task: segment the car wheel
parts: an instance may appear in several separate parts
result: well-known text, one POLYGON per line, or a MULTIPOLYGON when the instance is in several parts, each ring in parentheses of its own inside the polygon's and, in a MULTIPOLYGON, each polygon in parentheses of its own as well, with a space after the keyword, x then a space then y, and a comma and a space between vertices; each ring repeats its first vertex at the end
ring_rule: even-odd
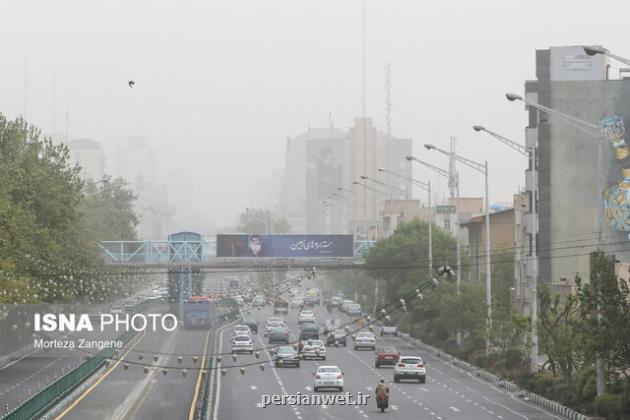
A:
POLYGON ((296 365, 297 368, 300 368, 300 364, 299 361, 296 365))
POLYGON ((321 360, 325 361, 326 360, 326 356, 322 356, 321 359, 321 360))
POLYGON ((251 354, 253 354, 253 350, 252 350, 248 352, 251 354))
POLYGON ((354 348, 354 350, 357 350, 358 349, 355 345, 354 348))
POLYGON ((339 392, 343 392, 343 387, 339 387, 338 390, 339 388, 339 392))
POLYGON ((399 383, 400 380, 398 376, 396 375, 394 375, 394 381, 395 383, 399 383))
POLYGON ((314 389, 314 392, 318 392, 319 390, 319 388, 318 387, 314 387, 313 391, 314 389))
POLYGON ((275 362, 275 367, 278 368, 280 367, 278 362, 275 362))
POLYGON ((426 378, 420 378, 420 383, 425 384, 426 382, 426 378))
POLYGON ((375 362, 375 368, 378 368, 376 369, 380 368, 380 366, 378 362, 375 362))

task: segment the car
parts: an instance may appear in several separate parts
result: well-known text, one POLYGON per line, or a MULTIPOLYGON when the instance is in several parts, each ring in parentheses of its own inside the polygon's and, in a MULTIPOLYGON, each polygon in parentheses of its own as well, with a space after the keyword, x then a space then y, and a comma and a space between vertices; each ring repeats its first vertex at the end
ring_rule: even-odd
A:
POLYGON ((316 324, 311 322, 310 322, 300 324, 300 330, 299 339, 302 340, 315 339, 319 339, 319 328, 316 324))
POLYGON ((269 341, 268 339, 269 344, 280 343, 284 343, 288 344, 290 341, 290 333, 287 327, 278 327, 270 330, 269 335, 268 333, 269 341))
POLYGON ((252 339, 250 335, 237 335, 232 338, 232 353, 242 352, 246 352, 252 354, 253 352, 253 343, 252 339))
POLYGON ((326 360, 326 349, 325 345, 323 341, 318 339, 317 340, 309 339, 304 343, 302 347, 301 354, 303 359, 313 358, 317 358, 322 360, 326 360))
POLYGON ((394 347, 390 346, 385 346, 383 347, 379 347, 375 352, 376 355, 375 360, 375 368, 379 368, 385 365, 395 366, 400 359, 400 353, 394 347))
POLYGON ((343 391, 344 381, 344 374, 338 366, 319 366, 317 370, 314 374, 314 379, 313 390, 316 392, 323 388, 333 388, 337 389, 341 392, 343 391))
POLYGON ((265 302, 265 300, 264 296, 260 295, 256 295, 252 300, 252 305, 257 307, 264 306, 265 302))
POLYGON ((314 314, 312 310, 304 310, 299 313, 298 318, 298 323, 310 322, 314 322, 315 318, 314 314))
POLYGON ((236 304, 236 305, 241 306, 243 306, 245 302, 244 303, 244 299, 239 295, 235 295, 237 296, 233 296, 232 298, 236 304))
POLYGON ((291 366, 300 367, 300 358, 299 354, 294 347, 290 346, 281 346, 276 349, 272 349, 270 352, 274 358, 274 363, 275 367, 284 367, 291 366))
POLYGON ((383 326, 380 331, 380 335, 381 337, 387 335, 399 336, 398 335, 398 331, 396 326, 383 326))
POLYGON ((123 307, 120 305, 115 304, 111 306, 110 313, 113 314, 122 314, 124 311, 123 307))
POLYGON ((354 303, 352 304, 348 304, 346 307, 346 311, 347 315, 352 316, 360 316, 362 315, 361 306, 362 305, 354 303))
POLYGON ((257 334, 258 330, 258 324, 255 319, 251 318, 243 318, 241 321, 241 325, 243 325, 248 326, 252 334, 257 334))
POLYGON ((339 296, 333 296, 330 300, 330 302, 331 306, 336 307, 340 306, 343 300, 343 298, 339 296))
POLYGON ((421 383, 426 383, 426 368, 421 356, 401 356, 399 361, 394 368, 394 382, 398 383, 403 379, 417 379, 421 383))
POLYGON ((290 307, 293 308, 298 308, 302 306, 303 304, 303 299, 301 298, 293 298, 290 302, 290 307))
POLYGON ((279 317, 273 316, 274 317, 270 317, 265 321, 268 322, 276 322, 285 323, 285 319, 283 317, 279 317))
POLYGON ((273 329, 280 327, 285 327, 285 326, 284 322, 272 321, 274 322, 267 322, 265 326, 264 336, 267 337, 273 329))
POLYGON ((251 335, 251 330, 248 325, 240 324, 235 326, 232 330, 232 336, 245 335, 251 335))
POLYGON ((376 348, 376 338, 372 333, 368 332, 359 332, 354 339, 354 349, 357 350, 360 348, 368 348, 374 351, 376 348))
POLYGON ((332 332, 333 331, 337 329, 341 326, 341 321, 338 319, 327 319, 325 322, 324 333, 332 332))
POLYGON ((347 334, 345 330, 339 329, 337 329, 328 334, 327 339, 327 345, 330 345, 329 346, 333 344, 338 345, 342 345, 345 347, 347 346, 347 342, 346 338, 347 334))
POLYGON ((354 303, 352 300, 344 299, 340 305, 339 309, 343 312, 346 312, 347 306, 350 304, 354 303))

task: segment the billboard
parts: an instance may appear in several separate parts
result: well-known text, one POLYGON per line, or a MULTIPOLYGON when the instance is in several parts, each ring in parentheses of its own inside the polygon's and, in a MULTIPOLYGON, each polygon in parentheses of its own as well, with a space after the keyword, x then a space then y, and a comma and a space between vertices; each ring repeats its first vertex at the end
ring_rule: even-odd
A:
POLYGON ((301 235, 297 234, 283 235, 258 235, 236 234, 218 234, 217 239, 217 257, 353 257, 353 235, 325 235, 310 234, 301 235))

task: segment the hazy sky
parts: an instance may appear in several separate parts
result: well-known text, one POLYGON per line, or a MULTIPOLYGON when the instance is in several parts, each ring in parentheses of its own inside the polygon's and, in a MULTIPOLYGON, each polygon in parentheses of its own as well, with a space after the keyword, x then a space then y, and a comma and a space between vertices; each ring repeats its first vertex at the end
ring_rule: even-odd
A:
MULTIPOLYGON (((49 133, 53 126, 53 71, 57 73, 57 131, 64 131, 64 109, 70 109, 70 138, 87 137, 105 144, 109 172, 115 168, 113 148, 135 135, 146 136, 157 152, 164 174, 181 173, 181 183, 196 183, 202 212, 219 225, 229 224, 248 203, 249 186, 255 179, 269 177, 272 170, 283 167, 286 136, 297 136, 309 126, 320 127, 330 111, 337 127, 346 128, 361 111, 361 0, 99 1, 0 1, 0 112, 11 117, 23 113, 24 57, 28 55, 29 120, 49 133), (138 82, 134 90, 126 86, 129 78, 138 82)), ((490 160, 491 201, 510 201, 518 185, 524 185, 525 159, 497 141, 472 131, 472 124, 481 124, 522 143, 526 116, 521 105, 505 101, 504 92, 523 92, 524 80, 534 78, 535 49, 564 45, 601 44, 619 55, 630 57, 627 18, 630 12, 629 1, 540 1, 492 0, 424 2, 419 0, 367 0, 367 112, 384 128, 384 65, 392 63, 393 130, 396 136, 414 138, 414 154, 446 168, 446 157, 425 151, 421 144, 428 142, 447 148, 451 134, 457 136, 459 153, 475 160, 490 160)), ((461 195, 483 195, 483 178, 462 168, 461 195)), ((415 175, 423 179, 431 174, 415 166, 415 175)), ((445 191, 445 183, 436 177, 433 181, 445 191)))

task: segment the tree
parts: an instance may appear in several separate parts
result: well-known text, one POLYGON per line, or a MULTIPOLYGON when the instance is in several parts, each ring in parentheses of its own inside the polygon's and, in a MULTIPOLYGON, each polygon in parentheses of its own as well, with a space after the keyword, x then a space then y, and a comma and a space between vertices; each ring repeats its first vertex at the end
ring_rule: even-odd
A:
POLYGON ((581 354, 580 350, 582 338, 580 332, 579 300, 575 295, 570 294, 563 298, 558 294, 553 294, 548 287, 543 286, 539 290, 539 330, 540 348, 548 357, 548 362, 555 377, 559 371, 565 383, 570 383, 581 363, 581 354))
POLYGON ((286 219, 276 219, 269 210, 247 208, 246 211, 239 216, 239 231, 249 234, 285 234, 291 232, 291 227, 286 219))
POLYGON ((97 184, 91 181, 87 182, 84 190, 85 194, 81 209, 85 219, 86 227, 97 241, 110 239, 135 240, 137 235, 135 228, 139 222, 134 210, 134 203, 137 197, 129 187, 125 179, 121 178, 113 179, 109 176, 104 178, 102 183, 97 184))

